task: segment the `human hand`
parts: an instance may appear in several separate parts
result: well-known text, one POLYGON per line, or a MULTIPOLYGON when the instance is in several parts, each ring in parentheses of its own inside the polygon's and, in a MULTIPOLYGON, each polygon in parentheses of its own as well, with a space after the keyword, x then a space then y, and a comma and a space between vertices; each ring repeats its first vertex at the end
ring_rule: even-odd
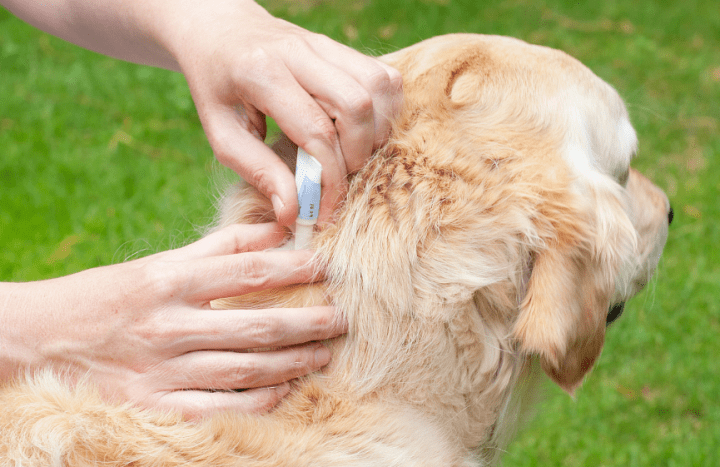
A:
POLYGON ((47 3, 36 0, 0 0, 2 4, 20 17, 42 29, 83 47, 126 60, 181 71, 187 79, 200 119, 216 157, 271 199, 279 223, 287 227, 295 221, 298 205, 294 179, 289 169, 262 141, 266 135, 265 115, 271 116, 290 139, 319 160, 323 166, 320 223, 330 220, 336 203, 343 197, 347 184, 346 176, 362 167, 373 151, 388 139, 392 118, 400 109, 402 98, 402 77, 398 71, 374 58, 364 55, 325 36, 311 32, 272 16, 252 0, 92 0, 47 3))
POLYGON ((88 270, 69 276, 35 283, 0 284, 0 291, 5 299, 0 310, 0 380, 27 369, 50 367, 66 373, 75 381, 87 375, 108 398, 130 401, 144 407, 181 410, 188 418, 202 417, 221 410, 262 411, 274 406, 290 389, 287 381, 321 368, 329 361, 329 352, 323 345, 311 342, 333 337, 345 332, 345 323, 337 320, 333 307, 312 307, 300 309, 238 310, 210 310, 210 301, 217 298, 241 295, 259 290, 318 279, 309 251, 255 252, 276 245, 284 238, 284 231, 276 224, 230 226, 187 246, 126 263, 88 270), (281 348, 273 351, 244 352, 256 348, 281 348), (219 391, 235 389, 248 389, 242 392, 219 391))
POLYGON ((297 214, 297 195, 293 176, 283 162, 262 142, 266 135, 265 115, 271 116, 290 139, 318 159, 323 166, 323 194, 320 210, 320 222, 329 221, 336 204, 344 195, 347 185, 346 176, 362 167, 373 151, 387 140, 390 130, 390 120, 400 108, 402 97, 402 79, 399 72, 377 60, 320 35, 273 17, 251 0, 240 0, 226 3, 190 2, 182 6, 173 3, 172 7, 180 16, 169 21, 164 36, 189 84, 202 124, 218 160, 235 171, 271 199, 279 224, 292 225, 297 214))

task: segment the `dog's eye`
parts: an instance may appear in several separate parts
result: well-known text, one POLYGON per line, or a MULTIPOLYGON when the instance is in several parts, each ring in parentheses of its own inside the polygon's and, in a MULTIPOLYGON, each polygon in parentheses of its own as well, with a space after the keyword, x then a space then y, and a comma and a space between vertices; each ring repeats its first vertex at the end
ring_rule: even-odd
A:
POLYGON ((629 179, 629 174, 630 172, 629 167, 626 171, 621 174, 618 178, 618 183, 624 187, 626 186, 629 179))
POLYGON ((609 311, 606 320, 606 326, 609 326, 611 324, 621 316, 624 310, 625 304, 626 303, 622 302, 612 306, 609 311))

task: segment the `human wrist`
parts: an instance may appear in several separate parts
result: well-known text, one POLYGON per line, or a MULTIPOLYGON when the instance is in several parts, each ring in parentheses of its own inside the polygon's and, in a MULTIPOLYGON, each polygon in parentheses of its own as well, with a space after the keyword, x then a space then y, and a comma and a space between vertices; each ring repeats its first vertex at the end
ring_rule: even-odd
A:
POLYGON ((197 2, 190 0, 180 3, 157 0, 158 14, 153 16, 163 18, 163 21, 157 21, 149 27, 158 43, 162 45, 175 62, 177 70, 187 74, 187 70, 193 67, 194 61, 205 59, 207 54, 213 52, 208 50, 198 50, 198 46, 204 37, 198 37, 199 32, 206 37, 208 32, 213 31, 216 35, 211 39, 218 42, 213 44, 218 49, 234 45, 222 42, 222 37, 234 38, 230 31, 225 30, 229 21, 236 20, 236 29, 247 29, 251 27, 257 27, 262 21, 271 21, 276 19, 253 0, 236 0, 232 2, 197 2))
POLYGON ((0 383, 15 377, 22 372, 37 366, 38 358, 30 331, 32 319, 28 305, 28 283, 0 283, 0 383))

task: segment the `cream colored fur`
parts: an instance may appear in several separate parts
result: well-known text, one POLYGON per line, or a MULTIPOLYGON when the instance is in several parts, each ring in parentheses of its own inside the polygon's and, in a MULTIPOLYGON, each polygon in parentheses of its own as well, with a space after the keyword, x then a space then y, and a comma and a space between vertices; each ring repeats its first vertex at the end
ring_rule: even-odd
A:
MULTIPOLYGON (((474 466, 496 462, 540 376, 535 361, 565 390, 574 391, 591 368, 603 346, 608 306, 629 299, 645 284, 657 265, 667 234, 668 198, 629 165, 638 143, 621 100, 611 87, 564 53, 507 38, 472 35, 449 35, 428 40, 382 58, 404 74, 405 100, 390 139, 355 177, 335 223, 315 238, 318 255, 329 273, 327 283, 293 287, 219 301, 215 307, 289 306, 334 303, 347 315, 350 333, 329 343, 334 349, 333 364, 322 373, 298 380, 291 396, 271 413, 260 417, 227 413, 198 424, 185 423, 177 416, 106 404, 88 383, 69 387, 48 372, 0 388, 0 464, 18 466, 54 465, 215 466, 474 466)), ((229 191, 222 202, 219 225, 271 220, 271 203, 243 184, 229 191)), ((287 156, 294 151, 288 140, 281 140, 276 149, 287 156)))

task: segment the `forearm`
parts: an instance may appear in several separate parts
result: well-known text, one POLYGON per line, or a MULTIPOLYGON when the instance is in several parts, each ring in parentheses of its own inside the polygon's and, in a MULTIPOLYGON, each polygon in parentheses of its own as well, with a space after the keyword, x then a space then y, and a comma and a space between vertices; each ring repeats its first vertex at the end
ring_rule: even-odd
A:
POLYGON ((26 301, 23 297, 25 285, 13 283, 0 283, 0 383, 18 375, 22 370, 32 368, 37 360, 32 348, 31 339, 27 332, 27 324, 32 321, 32 317, 28 316, 28 311, 25 307, 26 301))
POLYGON ((160 0, 0 0, 1 4, 24 21, 44 31, 80 46, 109 56, 136 63, 145 64, 180 72, 177 58, 187 31, 194 27, 194 23, 205 23, 204 12, 208 12, 208 18, 214 17, 225 8, 237 10, 238 4, 251 15, 265 13, 263 9, 250 0, 208 2, 160 0))

